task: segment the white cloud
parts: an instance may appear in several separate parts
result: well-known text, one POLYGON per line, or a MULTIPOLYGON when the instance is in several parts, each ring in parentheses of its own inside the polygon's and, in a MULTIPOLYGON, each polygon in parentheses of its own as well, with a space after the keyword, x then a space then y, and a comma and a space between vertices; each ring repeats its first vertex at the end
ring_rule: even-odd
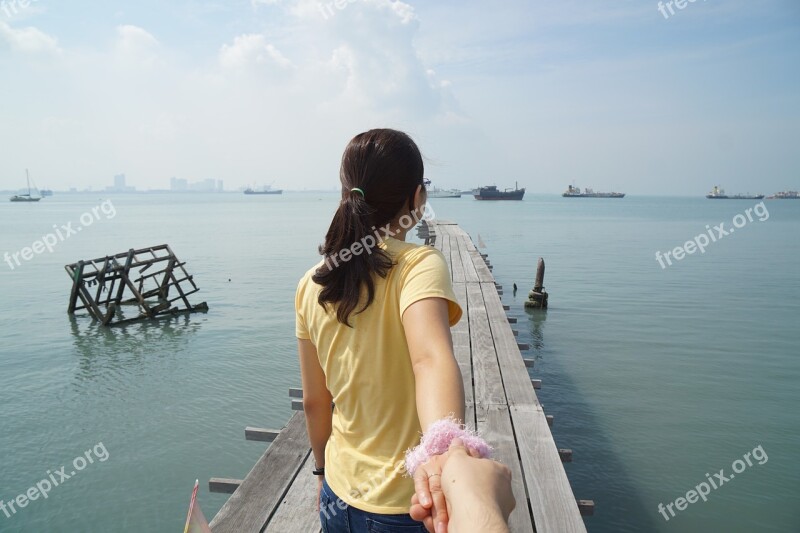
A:
POLYGON ((122 25, 117 27, 117 39, 115 47, 118 57, 129 64, 132 63, 147 67, 162 65, 163 61, 160 56, 161 54, 161 46, 158 40, 151 34, 142 28, 134 25, 122 25))
POLYGON ((221 49, 219 55, 220 64, 225 68, 241 68, 251 65, 259 65, 274 64, 281 68, 292 68, 292 62, 287 58, 272 44, 267 42, 266 37, 260 34, 237 35, 232 44, 224 44, 221 49))
POLYGON ((58 55, 62 53, 55 38, 34 27, 16 28, 11 27, 7 23, 0 21, 0 38, 6 42, 13 50, 25 53, 51 54, 58 55))

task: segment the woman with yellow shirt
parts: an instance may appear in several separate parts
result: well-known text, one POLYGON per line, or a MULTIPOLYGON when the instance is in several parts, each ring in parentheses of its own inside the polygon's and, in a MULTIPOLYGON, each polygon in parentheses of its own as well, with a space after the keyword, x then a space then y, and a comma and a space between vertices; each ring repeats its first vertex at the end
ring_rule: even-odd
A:
POLYGON ((416 495, 420 504, 431 513, 437 532, 445 530, 447 518, 442 492, 437 489, 441 468, 428 459, 447 450, 452 434, 436 447, 420 443, 420 435, 444 424, 458 433, 465 409, 462 378, 454 356, 450 329, 462 316, 443 255, 433 247, 405 243, 406 234, 421 219, 426 199, 423 161, 417 146, 409 136, 396 130, 380 129, 358 134, 346 147, 341 164, 342 198, 320 250, 323 259, 301 278, 296 293, 296 330, 304 395, 303 404, 320 487, 320 517, 324 533, 401 532, 425 532, 425 527, 408 515, 415 486, 406 467, 405 454, 413 447, 414 468, 420 465, 416 495))

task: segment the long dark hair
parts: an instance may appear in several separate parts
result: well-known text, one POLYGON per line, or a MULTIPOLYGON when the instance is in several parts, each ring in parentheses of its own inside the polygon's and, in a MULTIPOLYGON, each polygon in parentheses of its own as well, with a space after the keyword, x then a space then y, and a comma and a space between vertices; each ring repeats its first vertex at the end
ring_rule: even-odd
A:
POLYGON ((375 295, 374 274, 385 278, 392 265, 392 260, 386 252, 377 246, 377 239, 383 236, 384 228, 400 214, 414 215, 414 198, 418 186, 424 186, 424 165, 419 149, 406 133, 390 129, 374 129, 355 136, 349 143, 343 154, 340 171, 342 198, 319 252, 326 259, 311 279, 322 286, 317 302, 324 307, 334 305, 338 322, 350 326, 350 315, 362 312, 373 302, 375 295), (366 301, 359 310, 362 286, 366 287, 366 301))

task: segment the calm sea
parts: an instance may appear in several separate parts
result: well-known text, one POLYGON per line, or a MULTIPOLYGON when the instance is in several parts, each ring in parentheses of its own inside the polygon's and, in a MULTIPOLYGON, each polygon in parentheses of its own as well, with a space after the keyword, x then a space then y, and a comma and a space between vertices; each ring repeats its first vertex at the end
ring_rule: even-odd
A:
MULTIPOLYGON (((75 458, 89 452, 93 462, 8 518, 0 511, 1 532, 180 532, 194 481, 201 481, 200 506, 210 519, 227 497, 207 493, 209 476, 242 478, 264 450, 264 444, 244 441, 244 426, 280 427, 291 414, 287 388, 300 385, 293 334, 293 297, 297 279, 312 264, 338 197, 331 193, 288 193, 281 196, 135 194, 110 196, 95 194, 56 195, 33 206, 0 202, 1 253, 14 254, 60 226, 82 227, 53 248, 18 264, 0 263, 0 451, 0 499, 7 502, 65 467, 69 476, 75 458), (72 319, 65 313, 71 284, 63 264, 168 242, 202 289, 192 300, 209 302, 209 314, 116 329, 101 329, 84 316, 72 319)), ((596 501, 596 515, 585 519, 590 532, 800 531, 800 350, 797 343, 800 312, 800 202, 767 200, 768 220, 754 220, 663 270, 655 257, 724 222, 728 232, 734 218, 758 201, 709 201, 704 199, 628 197, 622 200, 594 200, 528 195, 523 202, 477 202, 469 198, 432 200, 436 216, 457 221, 477 240, 480 235, 517 324, 520 342, 530 342, 537 366, 531 373, 544 381, 539 400, 555 418, 553 432, 559 447, 574 449, 574 463, 565 465, 577 497, 596 501), (545 283, 552 304, 548 312, 526 313, 522 308, 540 256, 548 262, 545 283), (709 478, 719 486, 697 503, 673 502, 709 478)))

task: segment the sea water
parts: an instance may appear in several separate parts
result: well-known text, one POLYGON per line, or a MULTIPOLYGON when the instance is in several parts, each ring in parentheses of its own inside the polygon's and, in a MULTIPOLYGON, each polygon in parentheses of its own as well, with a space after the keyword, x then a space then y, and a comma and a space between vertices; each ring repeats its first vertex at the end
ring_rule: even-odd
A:
MULTIPOLYGON (((59 194, 35 204, 0 204, 0 254, 10 254, 0 265, 0 451, 0 500, 7 502, 48 480, 49 494, 0 515, 0 532, 180 531, 195 478, 200 480, 199 504, 210 520, 228 496, 208 493, 209 477, 243 478, 265 449, 264 443, 244 441, 244 426, 281 427, 291 414, 288 388, 300 385, 294 334, 293 297, 298 278, 320 258, 316 251, 338 202, 337 193, 286 193, 277 197, 231 194, 59 194), (85 315, 66 314, 71 283, 64 264, 168 242, 202 290, 189 299, 208 302, 209 313, 109 329, 100 327, 85 315)), ((595 500, 596 512, 585 520, 590 532, 800 531, 800 441, 798 320, 800 316, 800 202, 766 200, 756 216, 757 200, 719 201, 691 198, 568 199, 528 194, 522 202, 477 202, 471 198, 431 200, 436 217, 458 222, 488 254, 523 343, 532 345, 526 356, 537 360, 530 374, 544 381, 538 397, 555 422, 552 430, 558 447, 573 449, 574 461, 565 466, 577 498, 595 500), (546 260, 550 309, 534 312, 522 309, 540 256, 546 260), (702 253, 674 253, 702 235, 715 236, 702 253), (718 485, 691 504, 685 499, 713 481, 718 485), (655 257, 670 250, 671 265, 655 257)))

